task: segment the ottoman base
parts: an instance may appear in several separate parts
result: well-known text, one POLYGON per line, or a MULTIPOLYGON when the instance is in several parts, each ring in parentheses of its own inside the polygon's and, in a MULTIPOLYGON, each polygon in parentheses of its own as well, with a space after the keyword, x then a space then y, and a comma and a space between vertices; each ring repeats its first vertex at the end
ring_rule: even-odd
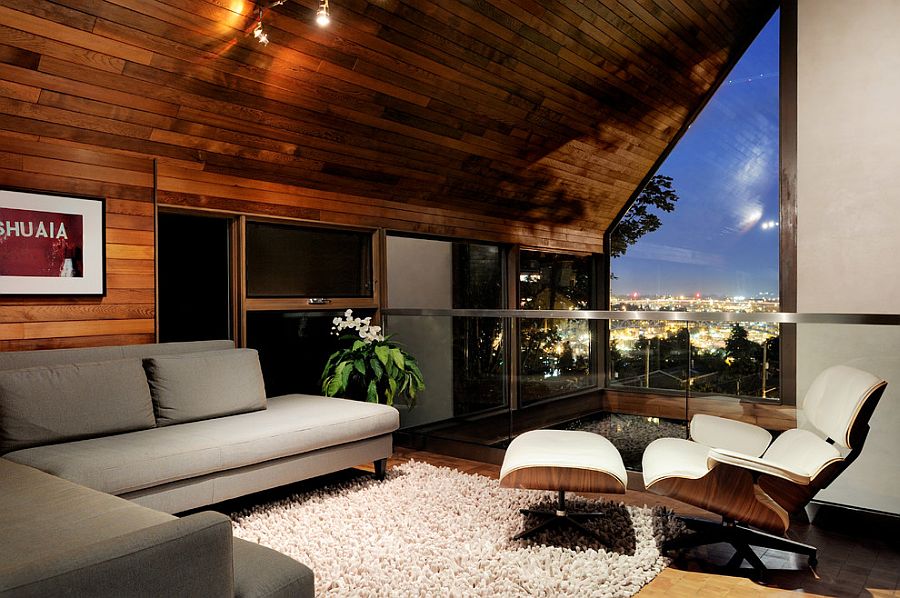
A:
POLYGON ((608 539, 582 524, 581 521, 592 518, 603 516, 604 512, 568 512, 565 507, 565 490, 558 490, 557 510, 549 511, 530 509, 521 509, 520 512, 524 515, 532 514, 546 517, 546 519, 537 525, 516 535, 513 539, 518 540, 527 538, 549 528, 564 525, 568 525, 580 531, 585 535, 605 544, 609 544, 608 539))

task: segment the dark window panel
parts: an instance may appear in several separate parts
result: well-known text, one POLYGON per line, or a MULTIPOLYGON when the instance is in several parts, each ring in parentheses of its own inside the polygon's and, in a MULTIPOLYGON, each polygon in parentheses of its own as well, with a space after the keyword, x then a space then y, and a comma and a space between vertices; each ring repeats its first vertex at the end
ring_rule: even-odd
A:
POLYGON ((161 342, 224 339, 231 338, 230 219, 169 213, 160 213, 158 223, 159 322, 161 342))
POLYGON ((247 297, 372 297, 372 238, 371 233, 313 228, 248 221, 246 247, 247 273, 247 297))

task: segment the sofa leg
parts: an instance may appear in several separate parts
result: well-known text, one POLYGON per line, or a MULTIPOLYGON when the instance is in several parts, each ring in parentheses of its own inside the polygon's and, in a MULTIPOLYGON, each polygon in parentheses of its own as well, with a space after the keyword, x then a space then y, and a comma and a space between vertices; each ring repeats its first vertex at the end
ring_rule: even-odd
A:
POLYGON ((387 459, 385 458, 374 461, 374 465, 375 475, 376 480, 382 481, 386 478, 387 459))

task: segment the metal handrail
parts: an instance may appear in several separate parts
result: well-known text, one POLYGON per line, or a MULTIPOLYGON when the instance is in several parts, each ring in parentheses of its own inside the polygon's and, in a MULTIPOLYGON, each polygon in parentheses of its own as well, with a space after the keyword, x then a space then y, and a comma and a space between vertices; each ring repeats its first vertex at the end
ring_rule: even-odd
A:
POLYGON ((698 322, 766 322, 786 324, 823 324, 900 325, 900 314, 823 313, 769 312, 715 312, 580 310, 463 309, 423 308, 384 308, 381 315, 394 316, 435 316, 540 319, 631 320, 656 320, 698 322))

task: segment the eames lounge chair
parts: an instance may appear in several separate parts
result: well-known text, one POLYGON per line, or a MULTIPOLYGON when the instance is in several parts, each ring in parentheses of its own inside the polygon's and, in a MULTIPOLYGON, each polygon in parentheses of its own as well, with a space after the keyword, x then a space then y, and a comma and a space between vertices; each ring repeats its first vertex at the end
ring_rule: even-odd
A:
POLYGON ((726 542, 737 550, 729 565, 739 566, 744 559, 761 574, 766 568, 751 546, 770 548, 807 555, 810 567, 816 567, 816 548, 785 537, 790 515, 800 510, 859 456, 869 429, 869 420, 886 386, 886 382, 871 374, 848 366, 838 365, 824 370, 813 382, 798 409, 810 429, 793 429, 783 432, 772 442, 769 432, 754 425, 707 415, 694 415, 690 425, 691 440, 671 438, 658 439, 648 446, 643 457, 643 475, 646 488, 654 493, 671 497, 723 516, 721 524, 705 520, 681 518, 695 533, 687 534, 665 544, 663 551, 726 542))

